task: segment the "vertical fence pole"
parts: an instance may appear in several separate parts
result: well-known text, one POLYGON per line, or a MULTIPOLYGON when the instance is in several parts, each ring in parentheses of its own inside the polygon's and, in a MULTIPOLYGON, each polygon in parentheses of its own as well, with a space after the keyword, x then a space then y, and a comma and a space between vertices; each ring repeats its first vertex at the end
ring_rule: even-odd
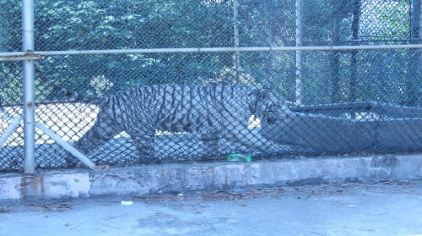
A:
MULTIPOLYGON (((412 106, 421 104, 418 104, 420 100, 419 97, 420 95, 418 90, 419 90, 418 86, 422 80, 422 76, 420 70, 419 65, 421 58, 421 53, 420 49, 409 49, 410 68, 408 77, 407 90, 407 104, 412 106)), ((421 29, 421 0, 411 0, 411 23, 410 44, 416 44, 420 43, 421 37, 420 33, 421 29)))
MULTIPOLYGON (((295 66, 296 64, 296 76, 295 89, 296 103, 297 105, 301 105, 303 101, 303 91, 302 93, 303 87, 302 83, 303 59, 303 51, 298 50, 296 53, 295 66)), ((302 0, 296 0, 295 5, 295 12, 296 18, 295 23, 296 27, 295 32, 295 37, 296 43, 294 44, 298 47, 304 46, 303 45, 303 36, 302 32, 303 27, 302 22, 302 0)))
MULTIPOLYGON (((332 51, 330 57, 331 80, 331 102, 334 103, 339 102, 340 88, 340 77, 339 73, 340 67, 340 51, 332 51)), ((332 18, 332 24, 331 28, 332 38, 331 38, 333 47, 334 46, 338 46, 340 39, 340 17, 338 16, 339 12, 336 11, 338 11, 338 7, 336 7, 335 10, 331 16, 332 18)))
MULTIPOLYGON (((358 72, 358 62, 357 58, 358 52, 357 50, 353 50, 351 54, 351 76, 350 85, 349 98, 349 102, 354 102, 356 101, 357 91, 357 86, 358 80, 357 82, 358 72)), ((361 0, 354 0, 353 2, 352 23, 352 33, 353 45, 358 45, 359 35, 360 20, 361 8, 361 0)))
MULTIPOLYGON (((239 47, 239 39, 238 20, 238 4, 237 0, 233 0, 233 26, 234 46, 235 48, 239 47)), ((240 66, 240 54, 237 50, 234 54, 233 63, 234 63, 235 75, 236 82, 240 82, 239 68, 240 66)))
MULTIPOLYGON (((419 34, 418 37, 418 44, 422 44, 422 0, 417 0, 416 5, 418 8, 417 12, 418 16, 416 20, 414 21, 419 21, 419 26, 418 30, 417 30, 419 34)), ((422 49, 419 49, 418 52, 418 60, 416 61, 417 65, 422 65, 422 49), (419 60, 419 64, 418 62, 419 60)), ((420 80, 421 82, 422 80, 422 70, 421 66, 418 66, 417 68, 418 72, 417 73, 420 80)), ((417 22, 416 23, 417 25, 417 22)), ((420 106, 420 103, 419 104, 420 106)))
MULTIPOLYGON (((26 60, 23 62, 24 70, 24 97, 23 99, 24 119, 24 170, 25 174, 33 174, 35 170, 35 117, 34 90, 34 62, 31 60, 26 60)), ((22 0, 22 23, 23 51, 34 51, 34 0, 22 0)))

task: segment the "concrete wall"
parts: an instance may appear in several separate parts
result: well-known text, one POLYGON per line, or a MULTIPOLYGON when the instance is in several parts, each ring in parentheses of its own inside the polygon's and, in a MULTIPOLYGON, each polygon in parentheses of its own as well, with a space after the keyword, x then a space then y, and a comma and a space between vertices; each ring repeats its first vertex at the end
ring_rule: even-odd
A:
POLYGON ((303 184, 336 183, 351 182, 368 182, 384 180, 413 180, 422 178, 422 154, 420 155, 396 155, 365 157, 331 157, 307 159, 294 159, 270 161, 261 161, 249 163, 236 163, 224 162, 206 163, 149 165, 127 168, 115 168, 96 172, 85 169, 54 171, 45 171, 32 176, 27 176, 16 174, 8 174, 0 175, 0 200, 13 200, 29 198, 47 198, 82 197, 108 195, 129 195, 133 194, 140 195, 151 193, 169 192, 173 191, 180 192, 204 190, 213 190, 229 188, 252 186, 265 186, 303 184))

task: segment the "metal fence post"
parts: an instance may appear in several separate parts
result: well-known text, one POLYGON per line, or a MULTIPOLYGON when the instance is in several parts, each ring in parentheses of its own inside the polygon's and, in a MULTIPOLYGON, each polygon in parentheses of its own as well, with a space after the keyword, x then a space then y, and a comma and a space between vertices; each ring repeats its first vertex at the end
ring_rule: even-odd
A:
MULTIPOLYGON (((302 92, 303 88, 302 80, 303 62, 303 51, 297 50, 296 53, 296 89, 295 87, 296 103, 297 105, 301 105, 303 101, 303 96, 302 92)), ((302 0, 296 0, 295 5, 295 12, 296 18, 295 22, 296 26, 296 37, 295 35, 296 43, 296 47, 302 47, 303 43, 303 36, 302 32, 303 27, 302 22, 302 0)))
MULTIPOLYGON (((35 114, 34 91, 34 64, 33 60, 26 60, 23 62, 24 70, 24 96, 23 100, 24 118, 24 174, 33 174, 35 170, 35 114)), ((22 32, 23 42, 22 49, 26 52, 34 50, 34 0, 22 0, 22 32)))
MULTIPOLYGON (((351 67, 351 73, 349 87, 350 85, 349 94, 349 101, 351 102, 355 102, 356 100, 357 95, 358 77, 358 62, 357 55, 358 57, 358 52, 357 50, 353 50, 351 54, 351 61, 350 65, 351 67)), ((361 4, 362 6, 361 0, 354 0, 353 2, 352 19, 352 26, 351 24, 352 33, 353 45, 358 45, 359 35, 360 20, 361 14, 361 4)))
MULTIPOLYGON (((234 47, 237 48, 239 47, 239 38, 238 19, 238 4, 237 0, 233 0, 233 25, 234 43, 234 47)), ((240 82, 240 76, 239 72, 240 68, 240 54, 237 50, 234 54, 234 62, 235 76, 236 82, 240 82)))
MULTIPOLYGON (((421 51, 417 49, 409 49, 409 60, 410 58, 409 67, 409 72, 407 84, 407 104, 412 106, 419 105, 420 100, 419 95, 418 83, 422 80, 420 73, 419 65, 421 56, 421 51)), ((410 9, 411 13, 410 19, 411 23, 410 44, 416 44, 420 43, 421 37, 420 39, 421 25, 421 0, 412 0, 410 9)))

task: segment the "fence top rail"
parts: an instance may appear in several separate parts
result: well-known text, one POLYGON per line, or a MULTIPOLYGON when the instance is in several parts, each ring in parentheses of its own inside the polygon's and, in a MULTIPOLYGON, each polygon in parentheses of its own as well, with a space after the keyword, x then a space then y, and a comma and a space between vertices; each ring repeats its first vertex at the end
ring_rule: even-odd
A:
POLYGON ((404 45, 367 45, 345 46, 300 46, 264 47, 222 47, 200 48, 161 48, 141 49, 143 48, 135 49, 116 49, 94 50, 76 50, 54 51, 44 51, 22 52, 0 52, 0 61, 10 61, 12 57, 22 57, 22 60, 28 60, 28 55, 47 56, 74 55, 85 55, 108 54, 136 54, 159 53, 193 53, 216 52, 255 52, 278 51, 338 51, 361 50, 399 49, 422 49, 422 44, 408 44, 404 45))

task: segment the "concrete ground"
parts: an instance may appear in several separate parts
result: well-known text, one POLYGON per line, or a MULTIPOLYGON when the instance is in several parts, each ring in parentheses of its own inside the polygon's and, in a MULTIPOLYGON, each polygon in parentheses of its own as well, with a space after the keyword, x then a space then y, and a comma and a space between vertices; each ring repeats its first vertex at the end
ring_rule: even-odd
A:
POLYGON ((112 236, 157 235, 292 235, 340 236, 345 235, 422 235, 422 181, 417 182, 386 182, 374 184, 355 184, 268 188, 264 189, 240 189, 228 191, 193 193, 175 193, 145 196, 119 197, 58 201, 6 202, 0 203, 0 235, 8 236, 21 235, 41 236, 90 235, 112 236))

